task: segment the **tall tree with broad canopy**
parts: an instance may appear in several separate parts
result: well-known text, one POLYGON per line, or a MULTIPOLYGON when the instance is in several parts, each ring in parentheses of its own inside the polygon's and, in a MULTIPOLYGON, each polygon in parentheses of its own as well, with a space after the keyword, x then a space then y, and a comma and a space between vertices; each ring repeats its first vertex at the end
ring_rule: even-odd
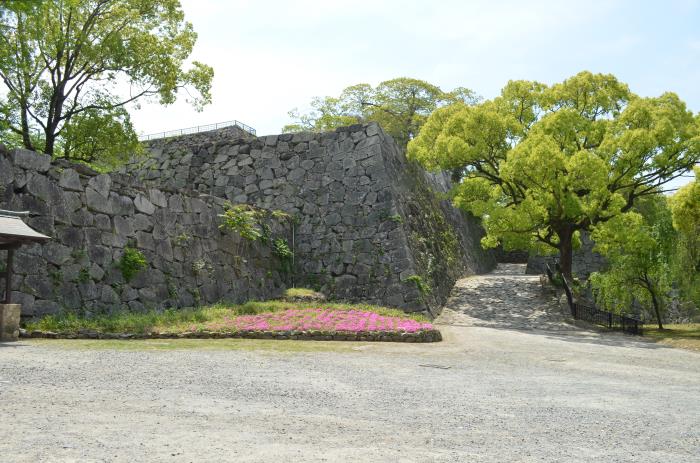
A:
POLYGON ((318 132, 332 130, 338 127, 373 121, 379 123, 385 131, 393 137, 399 145, 405 148, 408 141, 415 137, 429 116, 436 108, 457 102, 465 104, 473 104, 479 100, 472 91, 465 88, 459 88, 446 93, 438 87, 421 80, 409 78, 398 78, 382 82, 375 87, 364 83, 345 88, 339 97, 317 97, 312 100, 310 113, 302 114, 296 108, 288 113, 295 122, 284 127, 283 132, 313 131, 318 132))
POLYGON ((0 1, 0 78, 6 89, 5 99, 0 99, 1 130, 5 130, 5 141, 16 139, 27 149, 42 151, 47 154, 88 161, 103 160, 126 154, 138 144, 127 110, 127 105, 154 98, 164 105, 173 103, 181 90, 186 91, 189 101, 198 109, 211 101, 210 90, 214 71, 207 65, 194 61, 188 70, 183 70, 185 61, 191 53, 196 37, 191 24, 185 21, 179 0, 70 0, 36 1, 0 1))
POLYGON ((455 204, 482 218, 486 233, 482 242, 485 247, 494 247, 501 243, 505 249, 523 249, 541 253, 558 251, 562 273, 571 278, 573 248, 578 245, 580 232, 588 230, 631 210, 639 198, 660 193, 666 184, 692 167, 700 158, 700 122, 674 93, 666 93, 656 98, 643 98, 632 93, 626 85, 611 75, 582 72, 562 82, 551 86, 531 81, 510 81, 503 89, 500 96, 475 106, 456 104, 437 109, 426 122, 420 133, 408 146, 409 157, 418 161, 428 168, 458 171, 462 179, 453 190, 455 204))

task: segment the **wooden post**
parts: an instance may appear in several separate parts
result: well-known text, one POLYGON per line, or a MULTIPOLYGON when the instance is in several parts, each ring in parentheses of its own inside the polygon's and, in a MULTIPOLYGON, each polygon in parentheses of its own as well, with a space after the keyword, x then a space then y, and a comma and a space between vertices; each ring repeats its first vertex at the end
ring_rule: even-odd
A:
POLYGON ((14 252, 14 248, 9 248, 7 251, 6 274, 5 275, 5 304, 11 304, 11 295, 12 275, 12 271, 14 252))

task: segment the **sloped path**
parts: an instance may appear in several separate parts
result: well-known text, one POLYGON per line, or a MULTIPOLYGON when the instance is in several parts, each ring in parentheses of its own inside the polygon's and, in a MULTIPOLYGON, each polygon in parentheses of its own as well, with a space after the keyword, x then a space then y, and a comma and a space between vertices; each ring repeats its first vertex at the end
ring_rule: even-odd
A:
POLYGON ((525 264, 498 264, 497 269, 488 274, 471 276, 458 281, 455 286, 445 308, 439 317, 435 320, 436 324, 467 326, 477 326, 508 329, 528 330, 563 331, 579 330, 574 326, 566 323, 565 318, 553 293, 543 291, 538 275, 525 275, 525 264))

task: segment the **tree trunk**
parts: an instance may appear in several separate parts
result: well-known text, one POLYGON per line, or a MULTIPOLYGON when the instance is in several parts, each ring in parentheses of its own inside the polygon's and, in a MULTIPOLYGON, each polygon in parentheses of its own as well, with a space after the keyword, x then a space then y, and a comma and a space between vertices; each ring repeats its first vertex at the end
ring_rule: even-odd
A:
POLYGON ((49 128, 45 132, 46 139, 45 144, 44 153, 53 157, 54 150, 55 144, 55 135, 53 131, 49 128))
POLYGON ((564 277, 566 277, 570 282, 572 279, 572 270, 573 250, 572 245, 573 231, 570 227, 566 227, 558 232, 557 233, 559 240, 559 261, 560 271, 564 277))
POLYGON ((654 309, 657 320, 659 330, 663 330, 662 322, 661 318, 659 301, 658 301, 654 290, 650 287, 648 287, 651 296, 654 309))
POLYGON ((34 147, 31 140, 29 123, 28 120, 27 111, 24 106, 26 104, 22 100, 21 120, 22 139, 25 148, 29 150, 34 151, 34 147))

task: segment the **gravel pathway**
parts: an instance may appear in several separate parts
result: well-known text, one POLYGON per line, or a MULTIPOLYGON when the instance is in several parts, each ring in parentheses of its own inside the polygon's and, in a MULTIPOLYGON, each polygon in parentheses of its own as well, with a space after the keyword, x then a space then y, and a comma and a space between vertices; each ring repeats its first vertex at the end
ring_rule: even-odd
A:
POLYGON ((564 331, 579 330, 574 326, 566 323, 555 295, 542 289, 539 275, 525 275, 525 264, 499 264, 495 271, 485 275, 477 275, 462 279, 457 282, 442 314, 436 320, 436 324, 443 324, 467 326, 482 326, 506 329, 529 330, 564 331))
MULTIPOLYGON (((508 322, 486 326, 441 326, 445 342, 429 344, 355 343, 278 341, 272 350, 269 342, 250 340, 201 341, 201 349, 152 350, 199 343, 163 340, 124 342, 29 340, 0 346, 0 462, 267 462, 276 460, 326 462, 700 462, 700 355, 639 340, 629 336, 573 330, 542 329, 559 322, 545 315, 533 317, 546 323, 523 322, 524 330, 513 330, 508 322)), ((484 323, 483 311, 453 306, 454 313, 484 323)), ((489 321, 506 319, 494 314, 489 321)))

